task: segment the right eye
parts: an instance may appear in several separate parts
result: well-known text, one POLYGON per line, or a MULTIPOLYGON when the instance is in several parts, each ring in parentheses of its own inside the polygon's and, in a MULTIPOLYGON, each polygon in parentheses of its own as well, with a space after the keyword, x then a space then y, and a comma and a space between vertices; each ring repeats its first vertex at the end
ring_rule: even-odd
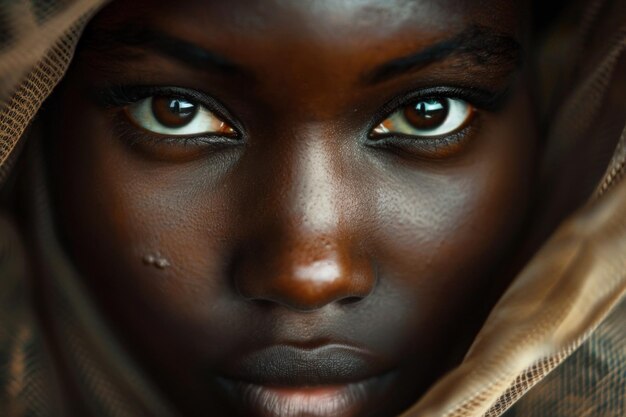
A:
POLYGON ((125 110, 128 117, 138 126, 148 131, 162 135, 173 136, 195 136, 208 135, 227 136, 231 137, 236 135, 235 130, 212 112, 200 104, 190 100, 178 97, 154 95, 128 105, 125 110))

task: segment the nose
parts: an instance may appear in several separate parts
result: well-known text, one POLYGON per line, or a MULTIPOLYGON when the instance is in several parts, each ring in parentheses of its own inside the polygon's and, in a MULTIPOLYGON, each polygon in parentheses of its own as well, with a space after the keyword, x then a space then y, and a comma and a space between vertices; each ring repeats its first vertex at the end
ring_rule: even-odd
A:
POLYGON ((256 217, 249 221, 253 222, 254 237, 248 238, 237 259, 234 271, 234 281, 239 294, 252 302, 278 304, 295 310, 304 311, 316 310, 333 303, 342 304, 351 303, 364 299, 372 292, 376 279, 372 262, 366 254, 358 235, 358 202, 343 170, 334 169, 341 163, 336 160, 338 153, 310 146, 306 151, 299 152, 300 159, 286 158, 279 163, 274 164, 267 158, 262 175, 257 173, 263 184, 253 192, 256 217))

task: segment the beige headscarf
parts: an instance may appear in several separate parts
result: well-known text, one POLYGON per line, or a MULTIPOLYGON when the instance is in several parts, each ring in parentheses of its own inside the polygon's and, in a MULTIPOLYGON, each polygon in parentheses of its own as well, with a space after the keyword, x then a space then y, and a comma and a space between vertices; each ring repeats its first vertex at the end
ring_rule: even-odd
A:
MULTIPOLYGON (((544 198, 541 205, 547 223, 560 224, 518 276, 491 313, 463 362, 428 391, 403 417, 494 417, 504 415, 565 417, 578 416, 626 416, 626 262, 626 145, 626 2, 618 0, 595 0, 587 3, 576 23, 576 34, 561 68, 553 68, 561 82, 547 142, 544 198), (576 194, 577 182, 599 160, 610 160, 593 194, 581 200, 576 194), (562 195, 574 194, 568 201, 577 209, 563 221, 562 195), (613 155, 604 159, 593 151, 609 147, 613 155)), ((0 212, 0 414, 10 416, 176 416, 107 328, 54 239, 45 192, 33 192, 35 248, 47 266, 45 271, 30 270, 22 241, 9 213, 0 212), (50 287, 46 311, 49 331, 33 308, 33 289, 27 276, 44 275, 50 287), (71 370, 70 378, 83 399, 82 406, 67 404, 60 389, 59 362, 71 370), (62 353, 51 349, 49 335, 62 343, 62 353)), ((66 70, 83 27, 105 0, 5 0, 0 3, 0 29, 8 35, 0 39, 0 185, 7 178, 20 149, 25 134, 39 108, 66 70)), ((41 164, 33 162, 29 174, 43 190, 41 164)), ((555 51, 547 48, 546 64, 555 51)), ((36 145, 32 154, 37 159, 36 145)))

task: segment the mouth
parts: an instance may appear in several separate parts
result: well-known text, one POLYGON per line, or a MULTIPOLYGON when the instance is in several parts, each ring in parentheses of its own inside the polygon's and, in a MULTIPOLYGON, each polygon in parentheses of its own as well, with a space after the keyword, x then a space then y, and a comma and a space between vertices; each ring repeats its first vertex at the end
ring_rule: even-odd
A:
POLYGON ((388 391, 396 373, 386 370, 375 356, 364 350, 342 345, 328 345, 314 349, 304 349, 287 345, 277 345, 255 352, 239 359, 230 370, 228 376, 217 378, 231 404, 243 415, 258 417, 355 417, 364 415, 374 405, 380 402, 380 398, 388 391))

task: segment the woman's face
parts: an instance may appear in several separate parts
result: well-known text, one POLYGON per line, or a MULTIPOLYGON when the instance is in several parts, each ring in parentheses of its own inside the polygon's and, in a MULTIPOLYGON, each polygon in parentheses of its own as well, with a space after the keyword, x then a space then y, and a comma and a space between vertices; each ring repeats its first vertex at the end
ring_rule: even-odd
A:
POLYGON ((502 0, 308 0, 154 1, 114 2, 93 20, 75 60, 48 113, 54 195, 63 242, 102 311, 136 357, 183 415, 302 416, 391 416, 409 406, 439 375, 460 359, 493 301, 487 294, 506 278, 499 272, 525 212, 534 155, 535 133, 524 68, 526 4, 502 0))

